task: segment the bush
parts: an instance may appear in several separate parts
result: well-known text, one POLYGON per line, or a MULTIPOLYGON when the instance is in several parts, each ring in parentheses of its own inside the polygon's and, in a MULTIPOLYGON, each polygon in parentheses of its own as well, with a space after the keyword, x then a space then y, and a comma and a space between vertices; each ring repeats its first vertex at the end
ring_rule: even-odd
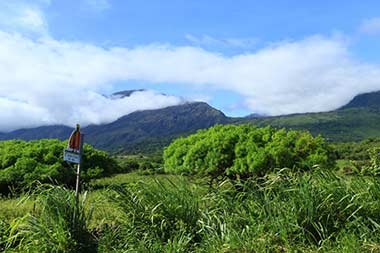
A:
MULTIPOLYGON (((74 185, 75 179, 75 171, 67 163, 63 161, 63 150, 67 143, 56 140, 41 140, 29 142, 18 140, 0 142, 0 193, 8 193, 10 188, 25 188, 37 180, 43 183, 48 183, 55 182, 59 184, 74 185)), ((82 168, 82 181, 86 182, 92 179, 110 175, 119 171, 119 168, 115 160, 110 157, 107 153, 93 148, 89 145, 84 145, 84 150, 82 168)))
POLYGON ((366 164, 360 167, 360 173, 364 175, 379 176, 380 174, 380 147, 373 147, 368 150, 369 157, 370 157, 369 163, 367 166, 366 164))
POLYGON ((202 130, 185 138, 180 138, 176 140, 164 150, 164 167, 167 172, 171 172, 191 174, 207 175, 213 178, 228 177, 232 179, 243 179, 254 176, 260 177, 272 171, 276 168, 281 168, 285 167, 306 170, 310 170, 314 165, 318 165, 326 167, 335 166, 335 161, 331 149, 325 142, 321 136, 313 137, 309 132, 293 131, 294 130, 286 131, 285 129, 277 130, 271 127, 260 128, 250 125, 218 125, 206 130, 202 130))

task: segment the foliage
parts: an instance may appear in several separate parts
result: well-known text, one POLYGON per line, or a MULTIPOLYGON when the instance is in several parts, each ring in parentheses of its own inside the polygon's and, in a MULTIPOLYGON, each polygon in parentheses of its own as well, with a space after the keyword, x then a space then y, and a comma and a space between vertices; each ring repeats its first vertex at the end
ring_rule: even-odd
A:
POLYGON ((116 159, 121 169, 119 170, 123 173, 131 172, 136 171, 140 171, 141 173, 148 174, 162 173, 162 156, 159 157, 155 156, 144 156, 140 154, 140 155, 117 156, 116 155, 116 159))
POLYGON ((364 175, 379 176, 380 174, 380 147, 374 147, 368 150, 368 151, 370 159, 369 165, 365 166, 362 166, 360 169, 360 173, 364 175))
MULTIPOLYGON (((55 182, 60 184, 73 185, 75 181, 75 171, 67 163, 63 161, 63 150, 66 144, 57 140, 43 140, 26 142, 18 140, 0 142, 0 193, 8 193, 10 188, 25 188, 37 180, 41 182, 55 182)), ((115 160, 110 157, 107 153, 95 149, 88 145, 84 145, 84 151, 81 176, 84 182, 88 181, 91 179, 110 175, 119 171, 119 168, 115 160)))
POLYGON ((361 161, 370 160, 370 158, 368 150, 380 146, 380 139, 378 138, 371 138, 358 142, 354 142, 334 143, 333 145, 338 159, 352 160, 361 161))
POLYGON ((30 214, 15 220, 11 226, 12 228, 7 243, 7 248, 12 248, 20 252, 93 252, 96 247, 95 240, 87 229, 88 222, 91 217, 91 209, 87 213, 84 209, 84 203, 86 199, 86 194, 81 201, 79 201, 77 207, 74 192, 59 186, 46 186, 45 188, 41 186, 35 193, 37 209, 30 214))
POLYGON ((226 176, 233 179, 243 179, 253 176, 260 177, 272 171, 276 168, 288 167, 289 168, 297 168, 303 170, 310 170, 314 165, 318 165, 328 167, 334 165, 334 158, 330 148, 324 141, 321 136, 314 137, 308 132, 277 130, 271 127, 260 128, 250 125, 226 125, 224 126, 218 125, 207 130, 202 130, 193 135, 175 140, 164 152, 165 170, 169 172, 204 175, 208 175, 214 178, 226 176))
POLYGON ((1 219, 0 220, 0 252, 2 252, 5 250, 7 239, 8 241, 9 235, 9 224, 7 224, 7 222, 1 219))
POLYGON ((200 195, 185 182, 177 181, 177 185, 168 180, 160 181, 157 180, 151 184, 140 183, 134 184, 130 184, 126 187, 120 186, 113 186, 109 194, 110 202, 117 204, 124 214, 121 223, 116 225, 116 231, 110 231, 109 227, 105 227, 107 236, 99 242, 99 247, 102 252, 121 251, 119 250, 138 252, 164 252, 174 248, 180 252, 184 252, 200 239, 197 235, 197 230, 200 228, 198 222, 201 218, 200 205, 200 195), (108 241, 111 232, 113 240, 108 241))
POLYGON ((258 184, 253 180, 246 180, 241 186, 242 191, 237 192, 228 182, 223 182, 213 189, 205 192, 183 182, 173 185, 165 180, 147 184, 141 183, 110 188, 110 202, 117 204, 125 215, 118 225, 103 227, 103 238, 99 242, 99 249, 103 252, 194 252, 303 252, 307 251, 336 252, 358 252, 375 250, 380 240, 378 236, 380 220, 378 213, 380 209, 380 182, 375 178, 356 177, 352 178, 343 178, 330 171, 317 170, 305 173, 296 173, 287 168, 264 177, 264 184, 258 184))
POLYGON ((80 207, 81 221, 77 221, 80 237, 73 229, 70 220, 73 214, 73 192, 60 187, 49 187, 38 191, 29 198, 35 203, 35 210, 30 209, 30 215, 13 221, 0 223, 0 232, 3 236, 3 241, 0 240, 0 248, 7 246, 7 252, 153 252, 378 252, 380 243, 380 182, 377 177, 349 176, 340 176, 333 171, 317 169, 305 172, 295 172, 290 169, 282 169, 265 176, 260 183, 251 179, 241 182, 241 191, 237 191, 229 181, 225 181, 210 189, 206 184, 192 181, 185 177, 171 176, 169 181, 165 174, 154 178, 150 176, 125 175, 124 184, 111 186, 108 190, 90 192, 85 202, 91 201, 88 208, 80 207), (96 214, 97 220, 89 229, 89 221, 93 205, 99 206, 100 202, 104 207, 96 214))
MULTIPOLYGON (((380 120, 380 92, 376 92, 357 96, 351 103, 344 107, 334 111, 314 113, 305 113, 268 117, 264 116, 255 118, 251 117, 235 118, 227 117, 221 112, 204 103, 187 103, 182 105, 169 107, 157 110, 140 111, 126 115, 114 122, 97 126, 93 125, 82 129, 86 134, 86 140, 95 147, 117 154, 150 154, 161 155, 163 148, 169 144, 173 139, 193 133, 199 129, 204 129, 217 124, 238 124, 251 123, 263 127, 270 125, 274 127, 298 130, 307 130, 315 136, 322 134, 328 141, 337 142, 359 141, 369 138, 378 138, 380 134, 379 128, 380 120)), ((0 133, 0 139, 23 139, 27 140, 45 138, 57 138, 63 140, 70 134, 72 128, 61 126, 46 126, 37 128, 19 130, 9 133, 0 133)))
POLYGON ((187 103, 156 110, 148 110, 135 112, 124 116, 108 125, 91 126, 82 130, 87 133, 86 137, 95 147, 119 154, 127 154, 162 155, 162 148, 166 146, 176 137, 193 133, 197 130, 207 128, 218 123, 225 123, 228 119, 223 113, 202 102, 197 102, 193 103, 187 103))
POLYGON ((327 112, 311 113, 285 115, 281 116, 239 120, 238 122, 247 122, 255 124, 259 126, 265 126, 270 125, 274 127, 298 130, 305 130, 309 131, 315 136, 319 134, 323 135, 328 141, 335 142, 344 142, 361 141, 370 138, 378 138, 380 134, 378 127, 380 123, 380 107, 374 108, 352 108, 343 110, 339 110, 327 112))
POLYGON ((365 175, 370 175, 375 176, 380 175, 380 160, 379 156, 380 150, 380 139, 369 139, 356 143, 351 142, 347 143, 338 143, 334 144, 334 149, 336 154, 338 158, 344 160, 344 166, 341 166, 345 172, 360 174, 365 175))

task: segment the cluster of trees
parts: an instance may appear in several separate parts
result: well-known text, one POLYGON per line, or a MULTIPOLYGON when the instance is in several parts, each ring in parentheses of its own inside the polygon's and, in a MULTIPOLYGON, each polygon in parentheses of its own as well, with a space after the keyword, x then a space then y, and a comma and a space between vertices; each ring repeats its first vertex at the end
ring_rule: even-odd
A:
POLYGON ((249 124, 245 125, 218 125, 206 130, 201 130, 194 134, 184 138, 180 138, 171 143, 164 151, 164 167, 166 172, 172 172, 190 174, 206 175, 216 178, 222 176, 226 176, 232 179, 242 179, 254 176, 262 176, 271 171, 277 168, 295 168, 303 170, 309 170, 315 165, 319 165, 323 167, 330 167, 335 165, 335 160, 334 153, 329 145, 325 142, 321 136, 313 137, 309 132, 280 129, 280 130, 271 127, 259 128, 249 124))
POLYGON ((355 142, 335 143, 334 148, 337 158, 338 159, 346 161, 345 165, 343 169, 345 173, 352 173, 364 175, 369 175, 376 176, 380 175, 380 138, 371 138, 359 142, 355 142))
POLYGON ((143 174, 156 174, 163 173, 162 164, 162 154, 158 155, 153 155, 145 156, 141 154, 137 155, 119 156, 116 157, 116 158, 120 166, 122 171, 120 172, 124 173, 128 173, 134 171, 139 171, 143 174))
POLYGON ((350 160, 363 161, 367 160, 368 162, 370 159, 370 155, 369 150, 380 146, 380 139, 378 138, 369 138, 371 139, 367 139, 360 142, 353 142, 335 143, 334 146, 337 156, 338 159, 350 160))
MULTIPOLYGON (((73 185, 75 181, 75 170, 68 163, 63 161, 63 151, 68 143, 55 140, 41 140, 28 142, 19 140, 13 140, 0 142, 0 193, 4 193, 8 192, 9 188, 24 188, 37 180, 41 182, 55 182, 59 184, 73 185)), ((120 168, 115 160, 105 152, 93 148, 89 145, 84 144, 81 178, 85 182, 91 179, 110 175, 119 172, 120 168)))

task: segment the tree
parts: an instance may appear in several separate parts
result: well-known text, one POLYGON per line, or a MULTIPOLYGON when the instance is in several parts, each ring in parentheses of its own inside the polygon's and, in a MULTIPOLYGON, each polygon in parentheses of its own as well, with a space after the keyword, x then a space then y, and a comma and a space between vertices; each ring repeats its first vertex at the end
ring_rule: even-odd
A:
MULTIPOLYGON (((17 188, 24 188, 37 180, 44 183, 48 183, 55 182, 59 184, 74 185, 75 181, 75 170, 62 160, 63 151, 67 143, 56 140, 41 140, 28 142, 17 140, 0 142, 0 193, 7 193, 10 187, 17 188)), ((119 167, 116 161, 105 152, 95 149, 89 145, 84 145, 82 169, 82 180, 87 181, 91 179, 110 175, 119 171, 119 167)))
POLYGON ((260 177, 272 171, 277 168, 295 168, 303 170, 310 170, 314 165, 318 165, 327 167, 334 166, 335 160, 332 154, 331 149, 321 136, 314 137, 308 132, 281 129, 277 130, 271 127, 259 128, 248 124, 246 125, 218 125, 206 130, 202 130, 185 138, 180 138, 172 142, 164 151, 164 165, 165 171, 170 172, 201 175, 213 178, 224 177, 228 177, 232 179, 253 177, 260 177))

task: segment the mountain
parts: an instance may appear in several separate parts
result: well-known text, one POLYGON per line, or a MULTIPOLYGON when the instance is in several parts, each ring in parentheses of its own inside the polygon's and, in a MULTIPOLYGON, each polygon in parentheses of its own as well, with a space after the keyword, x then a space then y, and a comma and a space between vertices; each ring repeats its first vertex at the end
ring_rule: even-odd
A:
POLYGON ((128 97, 132 95, 132 93, 137 92, 142 92, 147 90, 145 89, 136 89, 132 90, 127 90, 114 93, 109 97, 113 99, 118 99, 128 97))
POLYGON ((157 147, 161 147, 170 143, 173 138, 183 135, 187 135, 196 131, 196 130, 210 127, 216 124, 224 124, 228 123, 228 118, 220 111, 213 108, 206 103, 200 102, 196 102, 154 110, 139 111, 127 115, 110 124, 97 126, 90 126, 82 130, 87 133, 88 142, 98 148, 105 149, 111 151, 125 151, 129 152, 150 151, 154 151, 157 147))
MULTIPOLYGON (((296 114, 272 117, 268 117, 260 115, 251 115, 247 117, 239 118, 226 117, 222 112, 202 102, 188 103, 155 110, 138 111, 124 116, 109 124, 97 125, 91 125, 82 129, 86 136, 86 142, 98 148, 117 153, 152 153, 161 150, 175 138, 193 133, 199 129, 207 128, 217 124, 231 124, 252 123, 259 126, 271 125, 280 128, 303 130, 309 130, 313 135, 321 134, 327 139, 333 141, 358 141, 363 139, 380 137, 380 91, 356 96, 351 102, 337 110, 329 112, 296 114)), ((23 139, 28 140, 46 138, 56 138, 62 140, 67 139, 73 129, 65 126, 44 126, 36 128, 16 130, 10 133, 0 133, 0 140, 13 139, 23 139)), ((112 98, 129 96, 137 90, 114 93, 112 98)))
POLYGON ((262 118, 267 117, 265 115, 256 113, 251 113, 253 114, 250 114, 244 117, 247 118, 252 118, 250 119, 258 118, 262 118))
MULTIPOLYGON (((138 111, 124 116, 109 124, 99 125, 92 125, 82 128, 82 132, 85 133, 85 142, 91 144, 97 148, 113 152, 144 153, 150 153, 155 151, 170 143, 171 140, 176 137, 193 133, 199 129, 204 129, 212 126, 216 124, 225 124, 230 121, 222 112, 213 108, 206 103, 200 102, 195 102, 154 110, 138 111)), ((22 129, 7 133, 0 134, 0 140, 15 139, 22 139, 27 140, 47 138, 56 138, 62 140, 67 139, 73 129, 65 126, 45 126, 41 127, 28 129, 22 129)))
POLYGON ((51 139, 51 138, 63 140, 68 138, 72 131, 72 128, 66 126, 58 125, 54 125, 50 126, 43 126, 34 128, 26 129, 21 129, 17 130, 7 133, 0 133, 0 140, 4 140, 17 139, 27 140, 42 139, 47 138, 51 139))
POLYGON ((376 91, 378 92, 374 92, 362 94, 358 95, 351 100, 348 104, 340 108, 340 110, 348 109, 353 108, 380 108, 380 91, 376 91))
POLYGON ((328 112, 312 113, 297 114, 246 120, 246 121, 260 126, 271 125, 275 127, 284 127, 289 129, 306 130, 310 131, 313 135, 321 134, 327 139, 331 141, 341 142, 352 141, 358 141, 369 138, 376 138, 380 137, 380 91, 357 95, 346 105, 337 110, 328 112))

